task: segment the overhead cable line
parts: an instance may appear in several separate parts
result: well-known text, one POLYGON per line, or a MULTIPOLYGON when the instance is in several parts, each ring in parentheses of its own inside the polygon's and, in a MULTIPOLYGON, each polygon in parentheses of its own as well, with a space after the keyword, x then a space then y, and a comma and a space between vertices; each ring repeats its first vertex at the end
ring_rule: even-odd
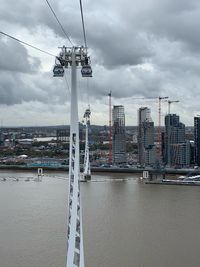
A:
MULTIPOLYGON (((82 25, 83 30, 84 42, 86 48, 87 50, 87 42, 86 35, 85 26, 83 13, 82 0, 79 0, 80 6, 81 15, 82 25)), ((88 105, 90 105, 89 96, 89 91, 88 93, 89 89, 89 82, 87 78, 86 90, 87 88, 86 92, 88 105)))
POLYGON ((74 46, 71 40, 70 39, 69 35, 68 35, 62 25, 54 11, 50 4, 48 0, 46 0, 46 2, 54 16, 61 28, 63 32, 71 44, 73 46, 74 46))
POLYGON ((41 52, 49 55, 54 57, 55 58, 56 56, 46 51, 32 45, 23 41, 21 41, 21 40, 14 37, 6 33, 0 31, 0 35, 1 34, 10 38, 23 44, 32 48, 41 52))
POLYGON ((81 17, 82 21, 83 32, 85 47, 87 48, 86 34, 85 29, 84 19, 83 12, 82 4, 82 0, 79 0, 80 4, 81 17))

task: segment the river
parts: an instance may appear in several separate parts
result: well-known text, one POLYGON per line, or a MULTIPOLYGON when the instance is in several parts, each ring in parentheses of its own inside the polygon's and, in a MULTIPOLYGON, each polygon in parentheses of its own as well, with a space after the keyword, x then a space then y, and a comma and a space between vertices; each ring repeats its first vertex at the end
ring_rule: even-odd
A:
MULTIPOLYGON (((147 185, 139 183, 135 174, 94 174, 91 182, 81 184, 83 211, 83 225, 85 260, 85 267, 196 267, 200 266, 199 248, 200 244, 200 187, 157 185, 147 185)), ((67 193, 67 174, 63 172, 46 172, 42 182, 24 181, 28 177, 32 178, 36 177, 36 172, 0 171, 0 179, 6 177, 7 181, 0 181, 0 267, 64 267, 66 258, 66 242, 65 235, 66 231, 67 193), (18 183, 12 179, 19 177, 18 183)))

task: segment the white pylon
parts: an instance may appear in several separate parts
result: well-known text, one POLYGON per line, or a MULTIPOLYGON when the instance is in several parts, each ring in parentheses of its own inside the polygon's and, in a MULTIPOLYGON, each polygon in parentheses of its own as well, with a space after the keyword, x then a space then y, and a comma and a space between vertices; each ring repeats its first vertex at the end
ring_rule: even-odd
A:
POLYGON ((88 110, 87 108, 84 115, 85 121, 85 147, 84 164, 84 169, 83 174, 85 182, 86 181, 91 179, 91 171, 90 167, 89 150, 88 133, 90 122, 90 118, 91 112, 89 107, 88 110))
POLYGON ((70 121, 70 146, 69 169, 69 181, 68 214, 67 246, 67 256, 66 267, 84 267, 83 235, 82 230, 82 214, 81 207, 80 184, 80 166, 79 157, 80 159, 79 150, 79 134, 78 111, 77 88, 77 84, 76 71, 78 65, 82 65, 83 70, 82 74, 89 75, 85 70, 86 74, 84 72, 84 67, 87 66, 87 70, 88 72, 89 66, 91 72, 91 68, 88 63, 87 49, 83 47, 67 47, 63 46, 62 51, 57 58, 61 64, 54 66, 54 77, 62 77, 63 71, 62 73, 63 67, 67 68, 71 66, 71 98, 70 121))

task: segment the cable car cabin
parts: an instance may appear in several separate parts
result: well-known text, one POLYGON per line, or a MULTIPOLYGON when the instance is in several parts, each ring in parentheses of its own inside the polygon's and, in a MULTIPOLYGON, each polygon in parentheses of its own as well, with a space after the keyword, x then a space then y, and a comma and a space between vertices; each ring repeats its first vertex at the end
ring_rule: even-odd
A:
POLYGON ((92 69, 90 65, 84 65, 86 66, 82 66, 81 73, 82 73, 82 77, 92 77, 92 69))
POLYGON ((59 65, 55 65, 53 69, 53 77, 63 77, 64 75, 64 70, 62 66, 63 65, 57 64, 59 65))

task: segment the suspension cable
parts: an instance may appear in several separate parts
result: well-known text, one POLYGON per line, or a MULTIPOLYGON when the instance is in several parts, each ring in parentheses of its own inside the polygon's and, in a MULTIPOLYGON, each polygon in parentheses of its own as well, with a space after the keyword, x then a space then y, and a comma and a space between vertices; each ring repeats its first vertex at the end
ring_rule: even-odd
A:
POLYGON ((49 55, 54 57, 55 58, 56 56, 46 51, 32 45, 23 41, 12 36, 4 32, 1 32, 0 30, 0 34, 4 35, 14 40, 23 44, 32 48, 41 52, 49 55))
POLYGON ((48 0, 46 0, 46 2, 54 16, 61 28, 67 39, 68 39, 72 46, 74 46, 69 36, 66 32, 58 18, 56 14, 53 9, 48 0))
POLYGON ((81 17, 82 21, 83 32, 85 47, 87 48, 86 34, 85 29, 84 19, 83 12, 82 4, 82 0, 79 0, 80 4, 81 17))

